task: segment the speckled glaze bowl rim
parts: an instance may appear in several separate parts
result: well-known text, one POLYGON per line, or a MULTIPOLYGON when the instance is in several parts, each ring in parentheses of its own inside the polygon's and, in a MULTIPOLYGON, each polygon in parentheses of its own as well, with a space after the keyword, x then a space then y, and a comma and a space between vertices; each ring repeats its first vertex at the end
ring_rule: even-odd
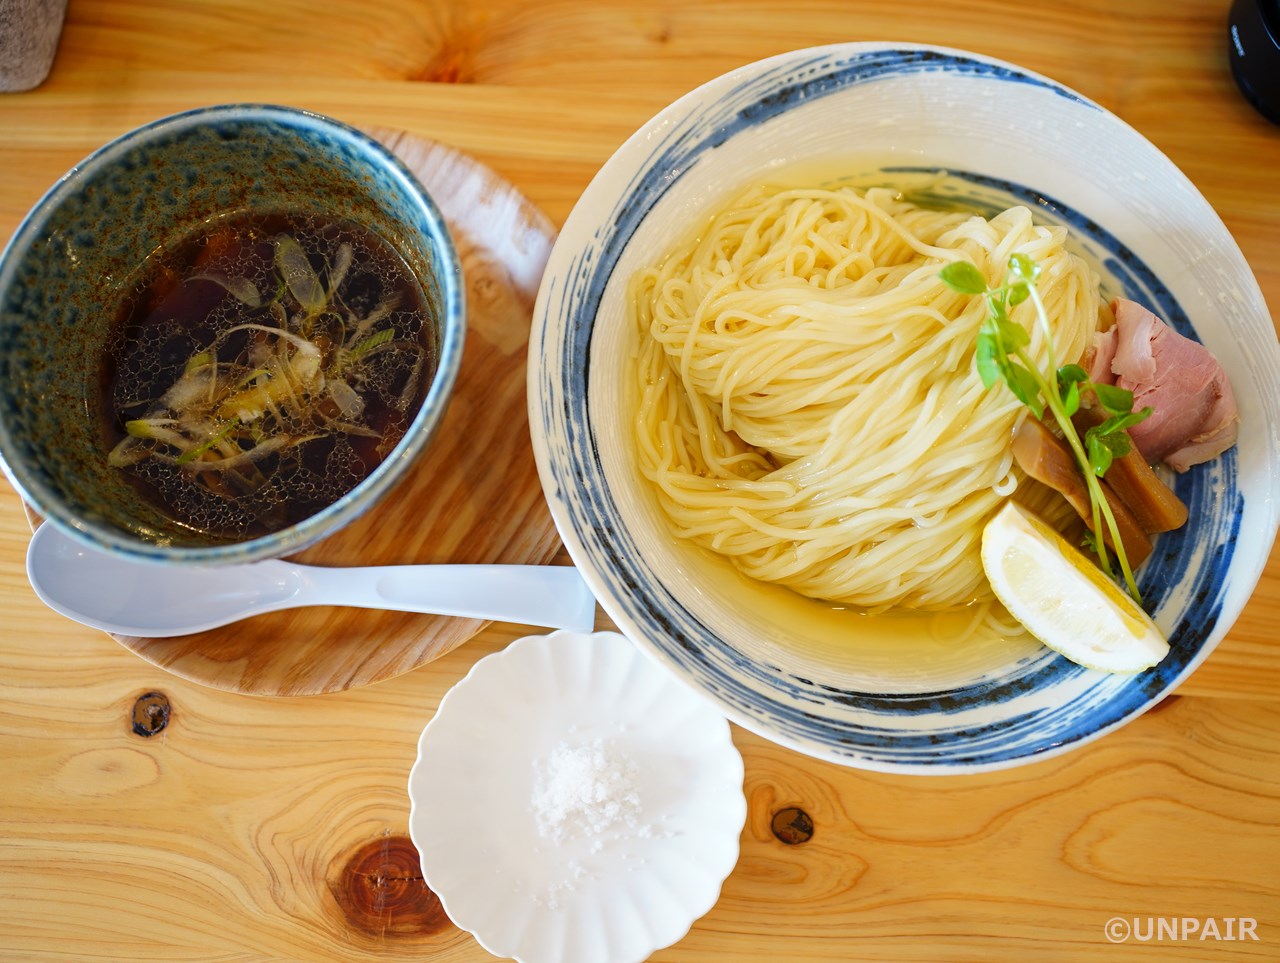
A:
POLYGON ((116 137, 81 160, 51 186, 26 215, 0 256, 0 291, 7 289, 20 261, 31 253, 63 200, 97 172, 140 144, 172 132, 209 123, 270 123, 301 131, 322 131, 345 141, 371 164, 383 168, 415 200, 431 234, 433 264, 442 295, 442 318, 437 368, 427 395, 404 437, 387 458, 355 488, 312 516, 271 534, 239 542, 205 546, 155 544, 133 538, 115 528, 89 522, 66 510, 59 496, 8 456, 16 449, 7 424, 0 420, 0 470, 32 509, 76 539, 96 548, 154 562, 198 564, 242 563, 289 555, 335 532, 376 504, 396 483, 427 445, 442 419, 460 369, 466 324, 465 296, 460 258, 442 213, 419 180, 387 147, 353 126, 320 113, 285 105, 245 102, 200 107, 152 120, 116 137))
MULTIPOLYGON (((998 81, 1095 120, 1126 143, 1141 142, 1143 154, 1196 209, 1200 225, 1222 244, 1216 264, 1229 265, 1247 316, 1261 324, 1266 305, 1245 261, 1219 218, 1189 180, 1157 148, 1112 113, 1059 83, 1010 62, 958 49, 918 43, 881 41, 797 49, 729 71, 681 97, 641 126, 604 165, 564 223, 534 309, 529 383, 530 422, 535 454, 545 493, 567 550, 620 630, 674 672, 700 688, 731 720, 780 745, 832 762, 875 771, 938 775, 998 770, 1059 756, 1113 731, 1148 710, 1203 663, 1239 615, 1264 568, 1278 525, 1274 493, 1280 490, 1280 430, 1275 389, 1280 351, 1269 323, 1231 348, 1249 377, 1252 448, 1239 457, 1235 449, 1222 459, 1224 473, 1249 460, 1254 527, 1246 531, 1225 511, 1218 527, 1230 539, 1219 565, 1204 564, 1207 621, 1176 626, 1189 649, 1145 674, 1107 677, 1062 706, 1044 682, 1073 684, 1084 671, 1045 651, 994 681, 1032 696, 1020 706, 991 701, 986 680, 953 690, 847 691, 767 662, 751 663, 701 618, 696 582, 670 561, 660 575, 642 545, 629 531, 604 465, 614 442, 600 438, 590 399, 597 372, 609 369, 609 357, 596 357, 597 310, 645 220, 704 155, 734 158, 727 146, 739 127, 766 123, 796 103, 813 104, 836 92, 890 75, 904 62, 912 75, 941 71, 972 82, 998 81), (1082 717, 1079 705, 1099 702, 1113 715, 1103 718, 1082 717), (833 700, 847 700, 859 718, 830 717, 833 700), (1060 709, 1068 722, 1049 732, 1044 719, 1060 709), (1036 735, 1025 745, 1012 738, 1025 731, 1036 735), (1236 533, 1249 549, 1234 550, 1236 533), (676 582, 693 586, 679 597, 676 582)), ((700 175, 706 190, 724 190, 712 175, 724 170, 714 163, 700 175)), ((687 193, 663 209, 690 218, 687 193)), ((1179 307, 1171 319, 1177 327, 1189 322, 1179 307)), ((1036 195, 1026 200, 1052 204, 1053 197, 1036 195)), ((1215 484, 1210 480, 1196 486, 1202 495, 1215 484)), ((1228 495, 1239 497, 1231 474, 1228 495)))

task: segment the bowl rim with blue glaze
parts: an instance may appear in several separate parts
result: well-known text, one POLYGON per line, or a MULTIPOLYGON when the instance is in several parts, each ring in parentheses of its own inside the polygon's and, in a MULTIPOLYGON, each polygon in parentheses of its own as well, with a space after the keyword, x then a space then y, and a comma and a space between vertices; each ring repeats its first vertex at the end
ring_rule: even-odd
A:
POLYGON ((946 47, 873 41, 797 50, 741 67, 690 92, 646 122, 604 165, 569 215, 552 254, 535 309, 531 340, 529 390, 531 433, 543 487, 566 548, 621 631, 714 702, 728 718, 777 743, 837 763, 881 771, 940 774, 1000 769, 1062 754, 1123 725, 1163 698, 1203 662, 1241 612, 1265 566, 1276 533, 1280 486, 1280 349, 1256 280, 1220 219, 1188 179, 1139 133, 1092 101, 1055 81, 1001 60, 946 47), (1085 670, 1043 649, 935 687, 922 675, 901 686, 856 687, 824 680, 767 639, 775 624, 746 625, 668 544, 674 540, 637 506, 637 482, 617 439, 629 429, 615 382, 625 372, 620 293, 632 273, 750 179, 797 162, 845 118, 862 123, 855 132, 889 150, 880 168, 909 172, 947 167, 974 187, 1026 204, 1050 221, 1067 224, 1116 289, 1148 304, 1181 332, 1205 340, 1227 368, 1241 406, 1241 443, 1222 458, 1178 477, 1176 487, 1196 519, 1180 534, 1162 536, 1140 584, 1174 650, 1160 666, 1131 677, 1085 670), (1086 165, 1044 164, 1098 143, 1109 145, 1086 165), (1016 141, 1007 141, 1011 117, 1024 119, 1016 141))
POLYGON ((56 181, 25 216, 0 256, 0 296, 11 286, 24 258, 30 257, 57 219, 60 205, 141 146, 209 125, 227 124, 273 128, 293 138, 329 138, 393 183, 407 201, 430 243, 429 256, 441 295, 437 367, 423 402, 398 445, 355 487, 310 517, 271 533, 237 541, 209 544, 169 544, 143 540, 122 529, 68 509, 61 495, 25 464, 9 425, 0 418, 0 465, 10 483, 35 511, 81 542, 106 551, 117 552, 148 561, 199 564, 240 563, 291 554, 335 532, 376 504, 396 483, 426 448, 442 419, 460 368, 465 334, 465 294, 460 259, 442 213, 418 178, 385 146, 357 128, 317 112, 281 104, 246 102, 199 107, 162 117, 133 128, 95 150, 56 181))

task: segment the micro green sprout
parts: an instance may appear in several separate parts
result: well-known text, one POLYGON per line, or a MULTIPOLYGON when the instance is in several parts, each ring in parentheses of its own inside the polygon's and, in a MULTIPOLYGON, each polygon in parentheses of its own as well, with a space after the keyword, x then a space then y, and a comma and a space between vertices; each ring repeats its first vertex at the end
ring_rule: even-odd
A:
MULTIPOLYGON (((1038 419, 1044 420, 1046 410, 1052 415, 1080 468, 1090 497, 1093 533, 1101 532, 1105 522, 1127 590, 1138 603, 1142 600, 1110 505, 1099 482, 1115 459, 1127 455, 1132 446, 1126 430, 1152 414, 1150 406, 1134 412, 1132 391, 1090 381, 1087 372, 1077 364, 1058 365, 1049 320, 1036 285, 1041 267, 1026 254, 1013 254, 1008 263, 1004 284, 992 289, 976 266, 966 261, 954 261, 940 271, 943 282, 958 293, 983 296, 989 312, 977 335, 976 368, 986 389, 1001 381, 1038 419), (1042 372, 1029 354, 1030 334, 1023 326, 1010 318, 1010 309, 1030 299, 1048 356, 1048 374, 1042 372), (1108 419, 1080 437, 1071 419, 1086 392, 1092 392, 1108 419)), ((1095 537, 1088 540, 1108 577, 1115 577, 1104 539, 1095 537)))

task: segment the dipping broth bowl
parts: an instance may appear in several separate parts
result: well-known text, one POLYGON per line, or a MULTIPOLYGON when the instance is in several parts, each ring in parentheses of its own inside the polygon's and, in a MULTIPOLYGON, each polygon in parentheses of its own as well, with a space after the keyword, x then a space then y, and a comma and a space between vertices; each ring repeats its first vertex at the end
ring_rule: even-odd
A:
POLYGON ((1117 728, 1159 701, 1200 665, 1230 628, 1254 590, 1275 539, 1280 495, 1280 348, 1257 282, 1223 223, 1189 180, 1138 132, 1078 93, 1016 65, 959 50, 909 44, 865 43, 801 50, 742 67, 691 92, 654 117, 604 165, 568 218, 553 251, 536 306, 531 339, 530 422, 542 483, 568 551, 605 609, 626 636, 715 703, 733 721, 779 744, 837 763, 874 770, 934 774, 999 769, 1065 753, 1117 728), (810 169, 875 174, 891 185, 945 171, 956 192, 937 201, 992 210, 1023 203, 1044 223, 1066 225, 1081 253, 1097 265, 1105 298, 1124 295, 1149 306, 1178 330, 1207 344, 1228 372, 1240 409, 1239 444, 1225 455, 1177 477, 1175 490, 1192 511, 1188 525, 1158 538, 1153 556, 1140 571, 1140 589, 1173 650, 1157 667, 1131 676, 1085 670, 1024 637, 965 636, 964 617, 870 617, 817 603, 739 575, 724 562, 676 540, 635 463, 633 436, 636 332, 627 312, 627 284, 746 187, 807 165, 810 169))
POLYGON ((0 451, 8 478, 31 507, 76 538, 110 551, 158 561, 206 564, 249 561, 290 554, 340 528, 376 503, 422 455, 442 418, 460 367, 466 325, 460 261, 443 218, 426 190, 386 148, 354 128, 317 114, 284 106, 237 104, 198 109, 157 120, 117 138, 76 165, 50 189, 21 223, 0 259, 0 451), (149 256, 232 214, 250 216, 293 215, 352 225, 389 242, 423 292, 430 345, 425 392, 401 439, 361 481, 325 507, 266 534, 208 536, 143 496, 120 468, 108 465, 100 407, 104 353, 123 300, 149 256))

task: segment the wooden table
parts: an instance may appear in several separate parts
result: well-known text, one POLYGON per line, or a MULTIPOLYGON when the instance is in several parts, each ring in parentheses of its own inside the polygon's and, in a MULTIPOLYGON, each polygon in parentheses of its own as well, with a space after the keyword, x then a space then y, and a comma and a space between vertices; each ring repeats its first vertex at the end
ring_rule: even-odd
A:
MULTIPOLYGON (((677 96, 732 67, 791 48, 847 40, 901 39, 957 46, 1013 60, 1076 88, 1135 126, 1178 164, 1218 210, 1248 258, 1272 307, 1280 306, 1280 131, 1252 111, 1235 90, 1226 64, 1226 0, 1142 0, 1039 5, 996 0, 865 0, 645 0, 383 0, 375 2, 73 0, 51 78, 35 92, 0 96, 0 240, 57 177, 98 145, 140 123, 193 106, 241 100, 296 104, 358 124, 401 128, 454 146, 490 165, 560 224, 592 175, 632 130, 677 96)), ((22 564, 29 531, 18 497, 5 486, 0 504, 0 960, 485 960, 487 953, 449 922, 414 877, 405 786, 418 735, 448 689, 474 661, 527 631, 498 625, 433 664, 388 681, 349 692, 292 699, 246 696, 190 684, 146 663, 106 636, 56 617, 30 591, 22 564), (172 706, 166 729, 148 738, 133 732, 135 702, 156 691, 172 706)), ((750 808, 739 862, 717 906, 658 960, 1068 960, 1099 950, 1119 959, 1280 959, 1280 561, 1275 554, 1249 606, 1219 649, 1176 696, 1126 728, 1078 752, 1002 773, 925 779, 865 773, 811 760, 736 728, 750 808), (1169 940, 1137 948, 1107 942, 1109 918, 1206 917, 1256 919, 1256 940, 1169 940), (795 805, 813 817, 812 839, 788 846, 770 830, 774 812, 795 805)))

